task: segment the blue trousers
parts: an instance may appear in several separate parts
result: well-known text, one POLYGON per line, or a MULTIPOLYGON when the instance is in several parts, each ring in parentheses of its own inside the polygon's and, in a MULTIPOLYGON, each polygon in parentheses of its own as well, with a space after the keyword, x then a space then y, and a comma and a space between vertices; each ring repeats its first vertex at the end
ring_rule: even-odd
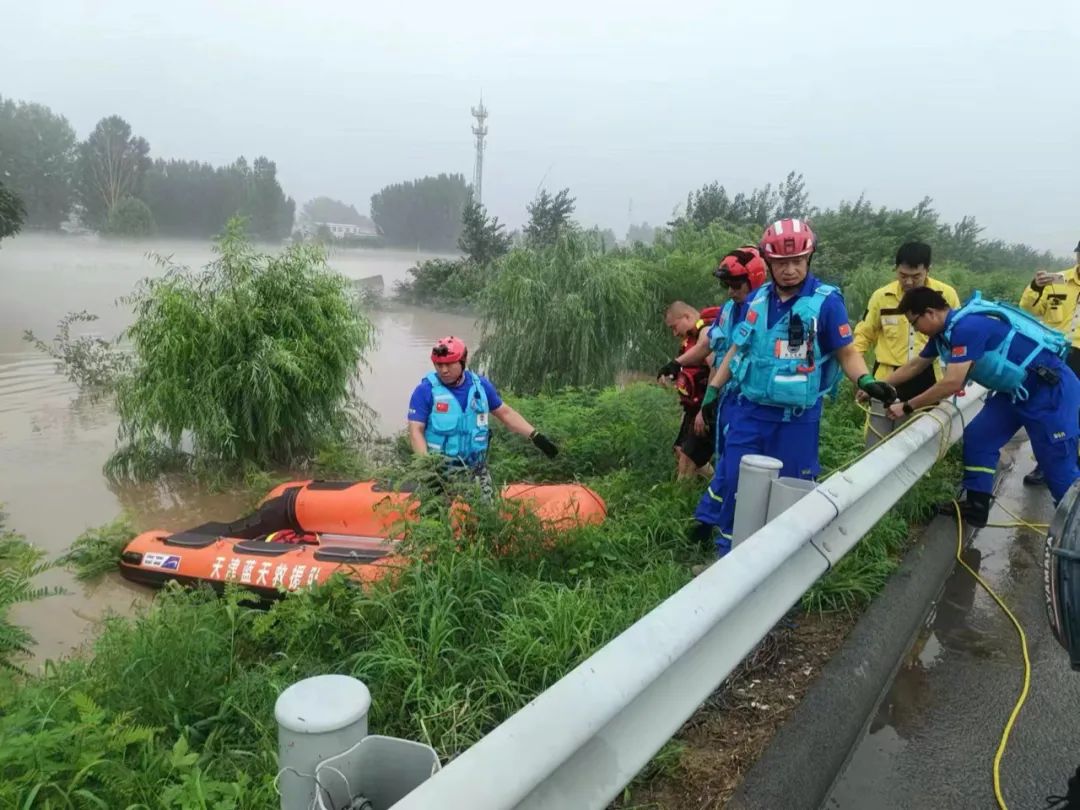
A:
POLYGON ((991 493, 1000 450, 1022 426, 1027 431, 1036 460, 1044 475, 1053 499, 1056 504, 1080 474, 1077 460, 1079 428, 1076 416, 1080 407, 1080 381, 1071 370, 1063 367, 1061 381, 1055 385, 1037 383, 1029 386, 1029 399, 1013 403, 1006 394, 996 393, 989 397, 981 411, 965 429, 963 449, 964 474, 963 487, 972 492, 991 493))
POLYGON ((722 556, 730 551, 734 520, 736 496, 740 463, 744 454, 765 454, 783 462, 782 476, 813 480, 819 472, 818 451, 820 421, 781 422, 758 418, 754 414, 754 405, 743 402, 731 403, 725 410, 726 430, 723 457, 717 460, 713 478, 698 504, 694 517, 704 523, 717 526, 719 530, 716 542, 718 555, 722 556))

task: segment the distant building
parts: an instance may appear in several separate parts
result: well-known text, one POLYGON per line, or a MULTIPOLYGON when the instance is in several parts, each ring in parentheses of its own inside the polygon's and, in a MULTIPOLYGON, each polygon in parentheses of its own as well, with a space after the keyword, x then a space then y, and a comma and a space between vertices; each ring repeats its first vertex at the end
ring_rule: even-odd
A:
POLYGON ((362 216, 359 223, 344 223, 315 221, 306 224, 304 229, 305 235, 316 235, 324 226, 334 238, 339 239, 353 237, 373 237, 377 235, 377 230, 375 224, 370 218, 362 216))

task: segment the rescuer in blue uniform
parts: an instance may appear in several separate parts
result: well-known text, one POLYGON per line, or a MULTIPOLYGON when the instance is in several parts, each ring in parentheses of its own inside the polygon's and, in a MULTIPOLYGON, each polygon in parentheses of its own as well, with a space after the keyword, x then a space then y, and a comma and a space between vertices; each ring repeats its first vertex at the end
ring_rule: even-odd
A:
POLYGON ((853 343, 852 331, 840 291, 809 274, 809 264, 817 243, 808 222, 789 218, 772 224, 764 233, 759 249, 769 268, 771 280, 757 291, 741 323, 732 331, 731 344, 713 379, 720 389, 732 379, 738 387, 725 406, 725 448, 721 465, 723 479, 720 493, 709 490, 697 507, 692 537, 701 541, 718 528, 716 547, 720 557, 730 550, 740 461, 745 454, 765 454, 783 462, 782 475, 811 480, 819 473, 818 442, 823 396, 833 390, 842 372, 871 397, 890 403, 896 394, 891 385, 874 379, 853 343))
POLYGON ((964 430, 963 454, 965 498, 961 505, 962 519, 976 526, 985 526, 992 503, 993 480, 1001 448, 1023 426, 1056 504, 1080 474, 1077 461, 1079 428, 1076 415, 1080 407, 1080 381, 1065 362, 1070 342, 1067 336, 1047 327, 1022 310, 1002 303, 983 300, 977 292, 960 310, 951 309, 939 291, 924 287, 907 292, 898 307, 915 329, 931 338, 918 357, 891 373, 885 381, 897 386, 929 367, 937 357, 947 366, 941 380, 922 393, 889 407, 888 412, 894 419, 961 391, 969 379, 991 390, 981 411, 964 430))
MULTIPOLYGON (((726 404, 734 399, 735 384, 731 382, 722 386, 718 383, 718 369, 730 345, 735 328, 744 320, 751 299, 767 278, 768 271, 758 249, 752 246, 743 246, 723 256, 713 274, 728 290, 729 296, 708 332, 706 345, 713 358, 713 369, 698 418, 702 430, 707 422, 712 425, 715 438, 715 463, 711 481, 702 495, 698 511, 708 514, 719 501, 724 479, 722 462, 725 446, 726 404)), ((712 543, 712 525, 698 521, 692 530, 692 539, 703 545, 712 543)))
POLYGON ((483 494, 490 499, 494 490, 487 462, 490 435, 489 416, 494 416, 513 432, 528 437, 549 459, 558 453, 557 447, 511 407, 505 403, 487 378, 466 369, 468 350, 466 344, 456 337, 450 336, 438 340, 430 356, 435 369, 427 375, 414 390, 409 403, 408 428, 410 444, 417 455, 439 454, 446 457, 449 471, 467 472, 480 484, 483 494))

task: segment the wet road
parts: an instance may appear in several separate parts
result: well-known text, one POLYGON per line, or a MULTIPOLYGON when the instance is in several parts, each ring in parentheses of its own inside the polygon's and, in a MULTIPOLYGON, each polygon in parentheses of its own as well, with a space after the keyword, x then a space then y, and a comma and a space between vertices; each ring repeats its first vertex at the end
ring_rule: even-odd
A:
MULTIPOLYGON (((965 570, 956 565, 940 599, 824 807, 839 810, 874 808, 996 808, 992 782, 992 761, 1002 730, 1022 685, 1023 667, 1017 634, 1005 615, 965 570)), ((1027 634, 1032 670, 1030 694, 1013 730, 1001 769, 1002 788, 1009 810, 1044 808, 1047 795, 1066 793, 1066 781, 1080 762, 1080 673, 1071 673, 1064 650, 1053 639, 1045 619, 1042 586, 1043 537, 1027 529, 989 528, 978 530, 964 560, 988 581, 1014 612, 1027 634)), ((1046 489, 1023 487, 1021 477, 1035 465, 1026 441, 1015 450, 1012 469, 1004 474, 998 498, 1009 509, 1030 522, 1047 523, 1053 511, 1046 489)), ((991 522, 1012 522, 1012 518, 996 507, 991 513, 991 522)))

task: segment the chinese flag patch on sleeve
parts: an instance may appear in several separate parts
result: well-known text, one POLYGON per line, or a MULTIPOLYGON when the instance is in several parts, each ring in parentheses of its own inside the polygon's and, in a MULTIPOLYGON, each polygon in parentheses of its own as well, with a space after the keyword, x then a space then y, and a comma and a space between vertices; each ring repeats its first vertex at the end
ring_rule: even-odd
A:
POLYGON ((435 405, 435 411, 441 413, 445 413, 449 411, 449 403, 445 402, 437 402, 435 405))
POLYGON ((954 357, 962 356, 966 354, 966 346, 954 346, 951 351, 951 355, 954 357))
POLYGON ((758 315, 757 310, 751 309, 746 313, 745 319, 749 324, 753 325, 757 321, 758 315))
POLYGON ((845 338, 851 336, 851 326, 847 323, 843 323, 845 324, 840 325, 838 330, 840 337, 845 338))

